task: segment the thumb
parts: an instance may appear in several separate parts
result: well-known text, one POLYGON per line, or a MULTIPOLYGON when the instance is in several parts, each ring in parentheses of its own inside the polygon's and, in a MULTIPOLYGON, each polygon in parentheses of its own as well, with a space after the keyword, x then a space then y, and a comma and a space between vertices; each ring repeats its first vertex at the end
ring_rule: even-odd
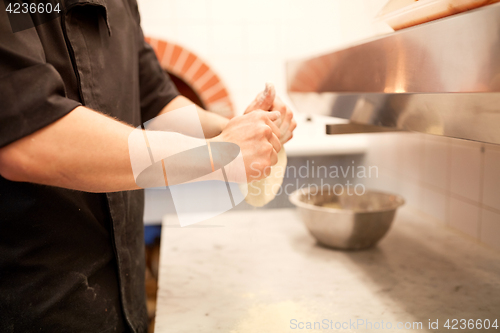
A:
POLYGON ((267 111, 270 111, 274 102, 275 97, 276 95, 275 88, 273 84, 269 82, 267 82, 265 86, 265 90, 261 93, 259 97, 257 97, 256 106, 259 109, 267 111))

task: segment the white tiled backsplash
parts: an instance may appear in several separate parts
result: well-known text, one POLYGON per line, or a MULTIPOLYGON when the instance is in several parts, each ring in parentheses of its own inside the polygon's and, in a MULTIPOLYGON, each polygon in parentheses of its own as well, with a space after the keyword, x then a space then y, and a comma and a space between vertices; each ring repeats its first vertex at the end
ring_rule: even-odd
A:
POLYGON ((379 166, 380 172, 379 179, 369 179, 368 186, 400 194, 406 199, 407 203, 418 208, 435 219, 495 249, 500 250, 500 147, 481 143, 414 133, 390 133, 388 134, 374 134, 366 161, 367 165, 379 166))

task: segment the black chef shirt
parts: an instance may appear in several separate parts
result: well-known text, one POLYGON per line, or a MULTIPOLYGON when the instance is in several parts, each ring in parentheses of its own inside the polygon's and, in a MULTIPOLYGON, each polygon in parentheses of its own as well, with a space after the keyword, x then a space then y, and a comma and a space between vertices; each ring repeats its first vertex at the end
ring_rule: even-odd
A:
MULTIPOLYGON (((147 332, 147 318, 144 286, 143 191, 135 191, 100 194, 90 193, 28 183, 12 182, 0 177, 0 332, 147 332)), ((66 115, 79 105, 84 105, 136 126, 153 117, 178 94, 170 79, 162 70, 153 51, 144 41, 135 0, 62 0, 63 14, 54 20, 29 29, 13 33, 4 7, 4 2, 0 0, 0 147, 26 136, 66 115)))

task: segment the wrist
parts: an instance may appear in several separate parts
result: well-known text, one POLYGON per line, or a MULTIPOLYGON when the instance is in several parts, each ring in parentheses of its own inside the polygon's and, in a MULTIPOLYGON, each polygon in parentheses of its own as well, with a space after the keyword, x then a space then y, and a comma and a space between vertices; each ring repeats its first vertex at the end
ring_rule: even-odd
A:
POLYGON ((221 134, 226 127, 229 122, 229 119, 225 118, 226 117, 221 117, 219 123, 219 127, 220 131, 219 135, 221 134))
POLYGON ((222 138, 222 133, 216 136, 211 138, 207 138, 206 140, 208 144, 215 142, 223 142, 224 140, 222 138))

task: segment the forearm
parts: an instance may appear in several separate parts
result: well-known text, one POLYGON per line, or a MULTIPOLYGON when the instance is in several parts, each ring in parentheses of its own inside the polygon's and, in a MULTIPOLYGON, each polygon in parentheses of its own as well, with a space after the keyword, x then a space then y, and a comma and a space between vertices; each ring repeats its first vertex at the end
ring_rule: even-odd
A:
MULTIPOLYGON (((138 130, 126 124, 84 107, 78 107, 64 117, 41 129, 0 149, 0 176, 12 181, 28 182, 90 192, 109 192, 139 189, 136 181, 147 179, 148 186, 156 187, 177 184, 182 182, 196 179, 210 171, 209 163, 205 159, 211 152, 179 158, 166 159, 181 152, 187 152, 199 147, 209 149, 206 140, 173 132, 138 130), (159 178, 156 169, 158 162, 162 164, 163 170, 159 178), (167 177, 170 169, 171 180, 167 177)), ((272 162, 273 150, 279 151, 279 130, 273 122, 279 120, 279 114, 272 112, 254 113, 232 119, 232 126, 228 125, 226 119, 201 110, 207 136, 217 136, 223 127, 224 132, 212 140, 235 143, 240 147, 244 161, 244 167, 236 166, 237 171, 234 176, 229 176, 229 181, 240 182, 250 164, 260 165, 263 169, 272 162)), ((186 101, 181 99, 169 105, 161 112, 169 112, 171 108, 182 107, 186 101)), ((206 179, 226 180, 214 173, 206 179)))
MULTIPOLYGON (((214 113, 205 110, 197 106, 198 114, 203 131, 206 138, 212 138, 220 134, 230 120, 214 113)), ((173 110, 178 109, 182 107, 195 104, 184 96, 179 96, 174 99, 168 104, 164 107, 160 114, 163 114, 173 110)))
POLYGON ((0 175, 12 181, 29 182, 90 192, 110 192, 139 189, 138 183, 141 187, 158 187, 171 185, 197 178, 204 174, 207 164, 203 159, 203 155, 171 160, 167 157, 198 147, 208 150, 206 140, 192 137, 173 132, 138 130, 126 124, 84 107, 78 107, 67 115, 50 125, 5 147, 0 149, 0 175), (162 162, 164 171, 160 171, 158 176, 157 169, 147 167, 162 162), (149 151, 155 155, 155 160, 151 161, 147 142, 155 147, 149 151))
POLYGON ((83 107, 78 107, 67 115, 50 125, 5 147, 0 149, 0 174, 7 179, 55 186, 92 192, 109 192, 123 190, 137 189, 131 167, 128 145, 128 137, 134 128, 99 113, 83 107))

